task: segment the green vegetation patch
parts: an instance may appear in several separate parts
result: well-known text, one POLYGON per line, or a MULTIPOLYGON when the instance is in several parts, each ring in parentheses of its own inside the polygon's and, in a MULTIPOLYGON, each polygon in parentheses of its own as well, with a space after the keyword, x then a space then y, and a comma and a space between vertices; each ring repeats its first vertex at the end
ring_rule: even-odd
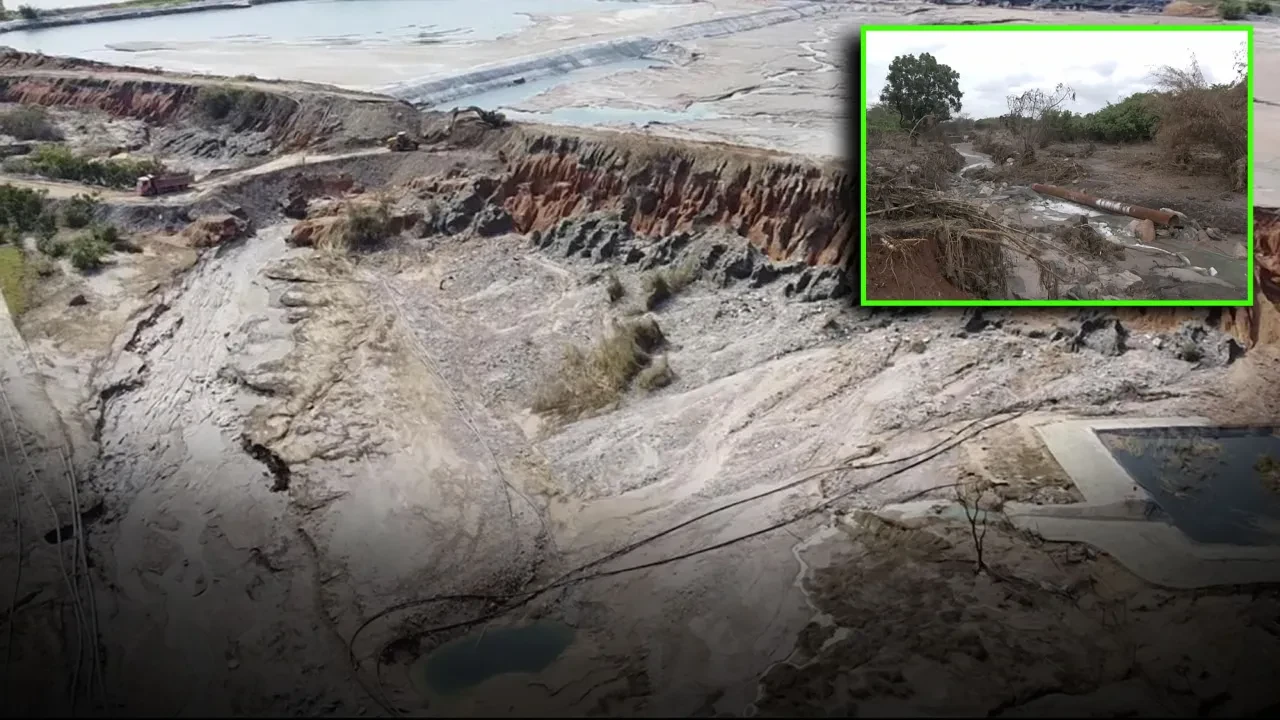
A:
POLYGON ((138 177, 150 174, 161 174, 166 170, 162 164, 153 160, 117 159, 101 159, 75 153, 68 148, 57 145, 42 145, 26 157, 14 158, 6 163, 6 168, 11 171, 117 189, 127 189, 135 187, 138 177))
POLYGON ((28 296, 28 280, 25 253, 19 247, 11 246, 0 246, 0 291, 11 315, 15 317, 19 316, 27 310, 28 296))
POLYGON ((63 135, 54 124, 45 108, 37 106, 24 106, 12 110, 0 113, 0 132, 21 141, 58 141, 63 139, 63 135))
POLYGON ((208 121, 238 124, 243 121, 265 113, 271 99, 267 93, 259 90, 228 85, 206 85, 198 89, 195 102, 200 114, 208 121))

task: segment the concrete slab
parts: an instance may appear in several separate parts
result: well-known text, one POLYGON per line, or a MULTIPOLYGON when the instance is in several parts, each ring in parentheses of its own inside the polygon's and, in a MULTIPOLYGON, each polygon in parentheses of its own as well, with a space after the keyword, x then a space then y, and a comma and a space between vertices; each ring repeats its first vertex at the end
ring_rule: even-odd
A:
POLYGON ((1005 514, 1017 528, 1033 532, 1050 541, 1087 543, 1111 555, 1146 582, 1173 588, 1192 588, 1280 581, 1280 548, 1197 543, 1173 525, 1151 517, 1158 509, 1148 492, 1139 487, 1099 439, 1097 431, 1160 427, 1203 427, 1213 424, 1205 418, 1137 418, 1115 419, 1080 418, 1065 420, 1040 420, 1035 428, 1054 458, 1070 476, 1086 500, 1082 503, 1059 505, 1005 504, 1005 514))

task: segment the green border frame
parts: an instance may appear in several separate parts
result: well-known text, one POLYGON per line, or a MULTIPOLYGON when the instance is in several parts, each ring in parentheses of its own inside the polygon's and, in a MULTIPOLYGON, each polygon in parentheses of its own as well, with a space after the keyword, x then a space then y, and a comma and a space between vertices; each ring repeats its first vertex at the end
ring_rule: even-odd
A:
POLYGON ((1241 24, 1110 25, 1064 24, 1060 25, 863 25, 860 29, 861 118, 860 139, 863 167, 860 177, 861 190, 860 255, 860 305, 875 307, 1211 307, 1247 307, 1255 304, 1255 239, 1252 231, 1254 207, 1254 160, 1255 144, 1254 121, 1254 26, 1241 24), (1246 222, 1248 262, 1247 275, 1249 282, 1247 299, 1237 300, 908 300, 873 300, 867 296, 867 174, 865 169, 867 153, 867 32, 985 32, 1061 32, 1066 31, 1117 32, 1233 32, 1246 34, 1248 117, 1247 208, 1246 222))

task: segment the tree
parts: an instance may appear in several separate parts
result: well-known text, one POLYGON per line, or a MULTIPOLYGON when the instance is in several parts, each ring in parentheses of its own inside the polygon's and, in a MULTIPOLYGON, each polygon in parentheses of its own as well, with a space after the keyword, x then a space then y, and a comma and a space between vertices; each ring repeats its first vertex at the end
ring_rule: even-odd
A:
POLYGON ((1020 94, 1007 96, 1009 112, 1005 117, 1008 127, 1022 140, 1023 148, 1022 162, 1030 162, 1035 158, 1036 150, 1049 136, 1049 126, 1055 111, 1069 99, 1074 101, 1076 96, 1075 91, 1065 84, 1058 84, 1052 92, 1036 89, 1028 90, 1020 94))
POLYGON ((958 82, 959 74, 949 66, 939 63, 929 52, 918 55, 900 55, 891 62, 885 85, 880 94, 880 101, 898 112, 901 127, 913 131, 930 116, 934 124, 950 119, 953 112, 960 112, 962 95, 958 82))

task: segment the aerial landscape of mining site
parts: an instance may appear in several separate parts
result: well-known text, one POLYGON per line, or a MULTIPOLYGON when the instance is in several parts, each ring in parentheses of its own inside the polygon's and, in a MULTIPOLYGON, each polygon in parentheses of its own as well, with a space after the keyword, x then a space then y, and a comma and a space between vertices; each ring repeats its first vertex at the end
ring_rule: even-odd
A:
MULTIPOLYGON (((877 309, 858 305, 860 219, 843 197, 856 174, 842 159, 846 38, 864 23, 1222 23, 1213 7, 1157 3, 1126 13, 891 2, 299 0, 295 2, 24 6, 0 24, 0 291, 0 632, 4 712, 16 715, 518 716, 1261 715, 1280 705, 1280 436, 1275 432, 1280 334, 1279 142, 1280 26, 1254 16, 1256 302, 1247 308, 877 309)), ((1129 202, 1188 202, 1203 226, 1240 239, 1235 189, 1179 191, 1176 173, 1152 169, 1161 179, 1129 202)), ((1101 142, 1091 155, 1043 161, 1087 170, 1087 190, 1142 189, 1137 148, 1101 142)), ((993 166, 950 187, 1013 196, 1026 164, 993 166)), ((886 173, 907 172, 932 139, 883 155, 886 173)))

